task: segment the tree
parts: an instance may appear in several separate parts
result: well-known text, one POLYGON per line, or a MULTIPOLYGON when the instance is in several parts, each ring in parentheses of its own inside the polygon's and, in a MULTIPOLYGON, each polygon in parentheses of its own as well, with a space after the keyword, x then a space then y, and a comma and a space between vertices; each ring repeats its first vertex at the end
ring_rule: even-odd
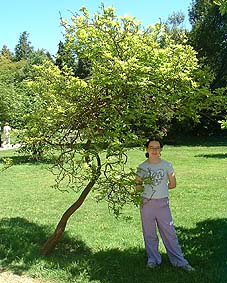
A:
POLYGON ((68 48, 68 47, 67 43, 64 43, 60 41, 58 51, 56 55, 56 65, 60 68, 58 69, 62 70, 66 67, 67 68, 71 68, 75 76, 83 79, 88 77, 90 75, 91 71, 91 67, 90 62, 86 59, 88 58, 79 58, 78 56, 72 49, 68 48))
POLYGON ((42 65, 44 61, 49 59, 48 55, 42 50, 35 51, 30 55, 29 59, 25 60, 16 61, 11 59, 9 51, 5 46, 2 50, 0 57, 0 122, 8 121, 14 127, 20 128, 22 117, 29 111, 30 105, 30 99, 26 92, 26 88, 24 86, 24 81, 29 79, 33 79, 33 65, 42 65))
POLYGON ((28 59, 30 55, 31 55, 33 51, 33 47, 31 46, 31 42, 28 40, 29 34, 25 31, 20 35, 19 40, 19 41, 15 48, 15 60, 18 61, 19 61, 23 59, 28 59))
POLYGON ((183 44, 188 38, 188 31, 185 29, 183 23, 184 25, 185 16, 180 10, 179 12, 175 12, 171 15, 168 18, 168 19, 165 24, 166 28, 166 31, 175 42, 177 44, 181 43, 183 44))
MULTIPOLYGON (((226 101, 227 73, 227 61, 226 44, 227 22, 227 14, 221 14, 219 8, 213 0, 197 0, 192 2, 192 6, 189 13, 192 29, 189 35, 190 42, 195 50, 198 52, 198 57, 199 61, 205 68, 209 68, 209 72, 213 75, 213 79, 210 85, 210 87, 214 97, 216 96, 223 103, 219 104, 219 112, 215 106, 215 112, 211 108, 205 109, 201 114, 203 117, 200 124, 195 128, 198 133, 204 132, 211 134, 220 132, 220 126, 217 120, 221 120, 226 111, 225 107, 226 101)), ((217 102, 213 103, 217 105, 217 102)))
POLYGON ((190 34, 190 39, 191 43, 194 48, 198 53, 198 58, 209 67, 214 74, 215 78, 211 86, 213 90, 214 89, 226 86, 227 76, 227 59, 226 44, 227 22, 227 14, 221 14, 218 7, 213 0, 197 0, 192 2, 192 7, 189 13, 190 17, 190 22, 192 25, 192 30, 190 34))
POLYGON ((72 50, 67 49, 67 46, 61 41, 60 41, 58 46, 58 50, 56 56, 56 64, 59 68, 61 70, 65 68, 63 67, 71 68, 74 73, 76 72, 77 65, 76 61, 76 57, 75 54, 72 53, 72 50))
POLYGON ((159 23, 144 30, 138 22, 132 17, 117 17, 114 7, 106 8, 102 7, 100 12, 91 17, 86 8, 81 8, 81 15, 74 15, 70 24, 64 19, 65 35, 68 48, 81 58, 87 58, 91 64, 92 69, 90 78, 83 79, 74 76, 72 70, 66 68, 61 71, 48 60, 44 66, 35 67, 36 75, 35 80, 28 82, 28 94, 33 100, 30 113, 26 118, 24 127, 25 131, 24 141, 28 144, 42 144, 45 153, 53 153, 55 163, 53 169, 56 176, 56 187, 60 189, 68 186, 76 191, 82 191, 78 199, 62 216, 53 235, 49 238, 42 248, 41 254, 45 255, 51 252, 61 238, 69 218, 82 204, 91 190, 95 190, 99 200, 106 200, 109 206, 115 214, 119 215, 121 208, 127 203, 137 204, 140 198, 134 189, 135 168, 130 169, 127 163, 127 148, 133 144, 141 144, 149 131, 150 135, 165 133, 165 127, 173 118, 182 119, 186 116, 197 118, 197 112, 203 107, 205 98, 209 98, 209 93, 206 89, 207 78, 206 73, 199 69, 195 53, 189 45, 176 44, 172 41, 159 23))
POLYGON ((0 52, 0 56, 2 56, 7 59, 11 61, 13 60, 13 54, 12 53, 6 45, 3 45, 2 50, 0 52))
POLYGON ((8 121, 11 125, 16 126, 18 121, 21 117, 21 99, 22 93, 18 83, 18 79, 23 71, 22 71, 24 67, 25 63, 24 61, 17 62, 11 61, 8 57, 0 56, 0 122, 8 121))

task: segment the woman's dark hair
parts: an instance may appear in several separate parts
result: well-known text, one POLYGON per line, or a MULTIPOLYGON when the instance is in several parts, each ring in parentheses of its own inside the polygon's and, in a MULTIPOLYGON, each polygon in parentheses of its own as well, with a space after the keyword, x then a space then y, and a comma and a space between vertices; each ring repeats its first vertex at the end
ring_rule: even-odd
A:
POLYGON ((163 148, 163 144, 162 140, 158 137, 151 137, 153 138, 149 138, 146 143, 145 145, 147 149, 149 145, 149 144, 151 141, 155 141, 159 142, 160 146, 160 148, 163 148))

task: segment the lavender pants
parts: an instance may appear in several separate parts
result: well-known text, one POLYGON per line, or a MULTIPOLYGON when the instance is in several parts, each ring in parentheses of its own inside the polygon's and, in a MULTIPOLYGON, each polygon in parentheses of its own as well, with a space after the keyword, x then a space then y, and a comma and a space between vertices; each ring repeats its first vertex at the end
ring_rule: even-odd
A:
POLYGON ((168 198, 164 198, 160 199, 143 199, 143 203, 140 208, 144 240, 147 254, 148 258, 148 263, 161 264, 161 256, 158 250, 159 240, 157 234, 157 227, 158 227, 160 235, 167 252, 167 254, 172 265, 180 267, 180 266, 184 266, 189 263, 184 257, 184 256, 179 245, 170 210, 169 206, 169 202, 168 198))

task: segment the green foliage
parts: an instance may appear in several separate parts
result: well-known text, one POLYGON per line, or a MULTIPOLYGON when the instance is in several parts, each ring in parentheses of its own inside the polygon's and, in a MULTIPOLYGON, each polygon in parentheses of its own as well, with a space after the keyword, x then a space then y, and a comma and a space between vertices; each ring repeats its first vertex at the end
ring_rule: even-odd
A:
POLYGON ((15 48, 15 60, 17 61, 24 60, 28 59, 30 55, 31 55, 33 51, 33 47, 31 46, 31 42, 28 40, 29 34, 25 31, 21 33, 18 43, 15 48))
POLYGON ((60 69, 47 60, 44 65, 34 67, 34 78, 27 83, 27 91, 30 101, 29 111, 25 117, 23 139, 30 147, 42 145, 44 152, 50 150, 57 156, 56 161, 57 187, 69 187, 78 190, 91 180, 97 180, 94 189, 99 190, 99 199, 106 199, 116 215, 126 202, 138 203, 138 196, 134 194, 134 186, 135 170, 126 169, 127 159, 126 148, 133 144, 143 144, 145 136, 153 134, 165 134, 171 121, 174 117, 181 120, 187 117, 198 118, 197 113, 203 106, 204 100, 210 95, 206 88, 208 75, 199 69, 196 54, 190 46, 185 44, 175 44, 159 23, 145 30, 134 18, 128 16, 122 17, 117 16, 113 7, 107 8, 102 7, 102 11, 91 18, 86 8, 81 8, 81 15, 74 15, 69 23, 63 19, 66 40, 65 47, 80 58, 86 58, 91 65, 91 74, 89 78, 83 79, 74 76, 73 70, 65 65, 60 69))
POLYGON ((13 165, 13 160, 11 158, 7 157, 3 158, 2 159, 3 166, 0 171, 1 172, 9 168, 13 165))
POLYGON ((220 124, 222 129, 227 129, 227 118, 226 120, 222 120, 218 121, 220 124))
POLYGON ((13 60, 13 55, 11 51, 10 51, 6 45, 3 45, 2 50, 0 52, 1 59, 3 56, 4 58, 9 60, 13 60))
POLYGON ((60 42, 58 51, 56 55, 56 65, 60 68, 58 69, 63 70, 65 66, 66 68, 71 69, 75 76, 80 78, 82 79, 86 78, 90 75, 91 71, 91 65, 89 61, 85 58, 79 58, 77 54, 72 49, 68 48, 68 47, 67 43, 63 44, 65 43, 60 42))
POLYGON ((3 124, 6 120, 7 121, 14 125, 18 125, 17 120, 18 122, 21 118, 22 96, 21 88, 18 83, 22 74, 25 63, 24 61, 14 62, 2 56, 0 59, 0 120, 3 124))
POLYGON ((208 0, 198 0, 194 1, 192 7, 190 11, 190 21, 192 25, 192 30, 190 34, 190 40, 193 46, 198 53, 199 58, 205 62, 211 69, 211 70, 215 75, 215 79, 212 84, 212 89, 215 89, 219 87, 225 87, 226 85, 227 60, 226 45, 227 19, 227 14, 220 14, 219 8, 214 1, 208 0))
POLYGON ((184 44, 187 42, 188 32, 184 27, 185 15, 181 12, 174 12, 173 14, 169 16, 167 22, 165 23, 165 27, 166 31, 174 42, 177 44, 182 43, 180 44, 184 44))
MULTIPOLYGON (((189 34, 190 41, 195 50, 198 52, 198 58, 200 63, 204 68, 208 68, 208 71, 213 75, 213 79, 209 82, 212 93, 212 98, 210 101, 210 106, 206 109, 204 108, 200 113, 202 117, 200 125, 196 127, 197 134, 214 134, 220 132, 220 127, 219 120, 223 120, 226 112, 226 98, 227 76, 227 62, 226 43, 227 21, 227 14, 220 13, 219 6, 215 5, 217 1, 205 0, 197 0, 192 2, 192 7, 189 14, 190 16, 190 21, 192 25, 192 30, 189 34), (213 103, 215 107, 211 107, 213 103)), ((222 1, 219 1, 221 5, 222 1)))
POLYGON ((58 50, 56 56, 56 64, 59 68, 61 71, 66 65, 69 69, 70 67, 74 73, 75 72, 77 64, 76 63, 76 59, 75 55, 70 51, 72 50, 67 50, 67 49, 64 44, 61 40, 58 46, 58 50))
POLYGON ((213 2, 219 6, 219 8, 220 12, 222 16, 227 12, 227 4, 226 0, 217 0, 213 2))
POLYGON ((33 79, 33 65, 42 65, 44 61, 48 58, 46 53, 42 50, 38 50, 33 52, 27 60, 22 60, 18 61, 10 60, 9 56, 5 55, 0 56, 0 122, 3 123, 6 121, 10 122, 11 126, 18 128, 21 128, 21 124, 23 116, 29 111, 30 101, 26 91, 25 83, 27 79, 33 79))

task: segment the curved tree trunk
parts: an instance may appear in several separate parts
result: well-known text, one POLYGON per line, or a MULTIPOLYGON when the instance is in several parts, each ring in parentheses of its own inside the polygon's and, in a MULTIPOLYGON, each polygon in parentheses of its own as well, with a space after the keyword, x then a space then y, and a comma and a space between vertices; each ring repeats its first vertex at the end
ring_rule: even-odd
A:
POLYGON ((82 205, 88 194, 94 185, 97 179, 98 178, 91 180, 87 185, 76 202, 70 207, 66 210, 58 224, 53 235, 47 240, 41 249, 40 254, 41 255, 45 256, 51 253, 54 249, 62 237, 68 220, 73 213, 82 205))

